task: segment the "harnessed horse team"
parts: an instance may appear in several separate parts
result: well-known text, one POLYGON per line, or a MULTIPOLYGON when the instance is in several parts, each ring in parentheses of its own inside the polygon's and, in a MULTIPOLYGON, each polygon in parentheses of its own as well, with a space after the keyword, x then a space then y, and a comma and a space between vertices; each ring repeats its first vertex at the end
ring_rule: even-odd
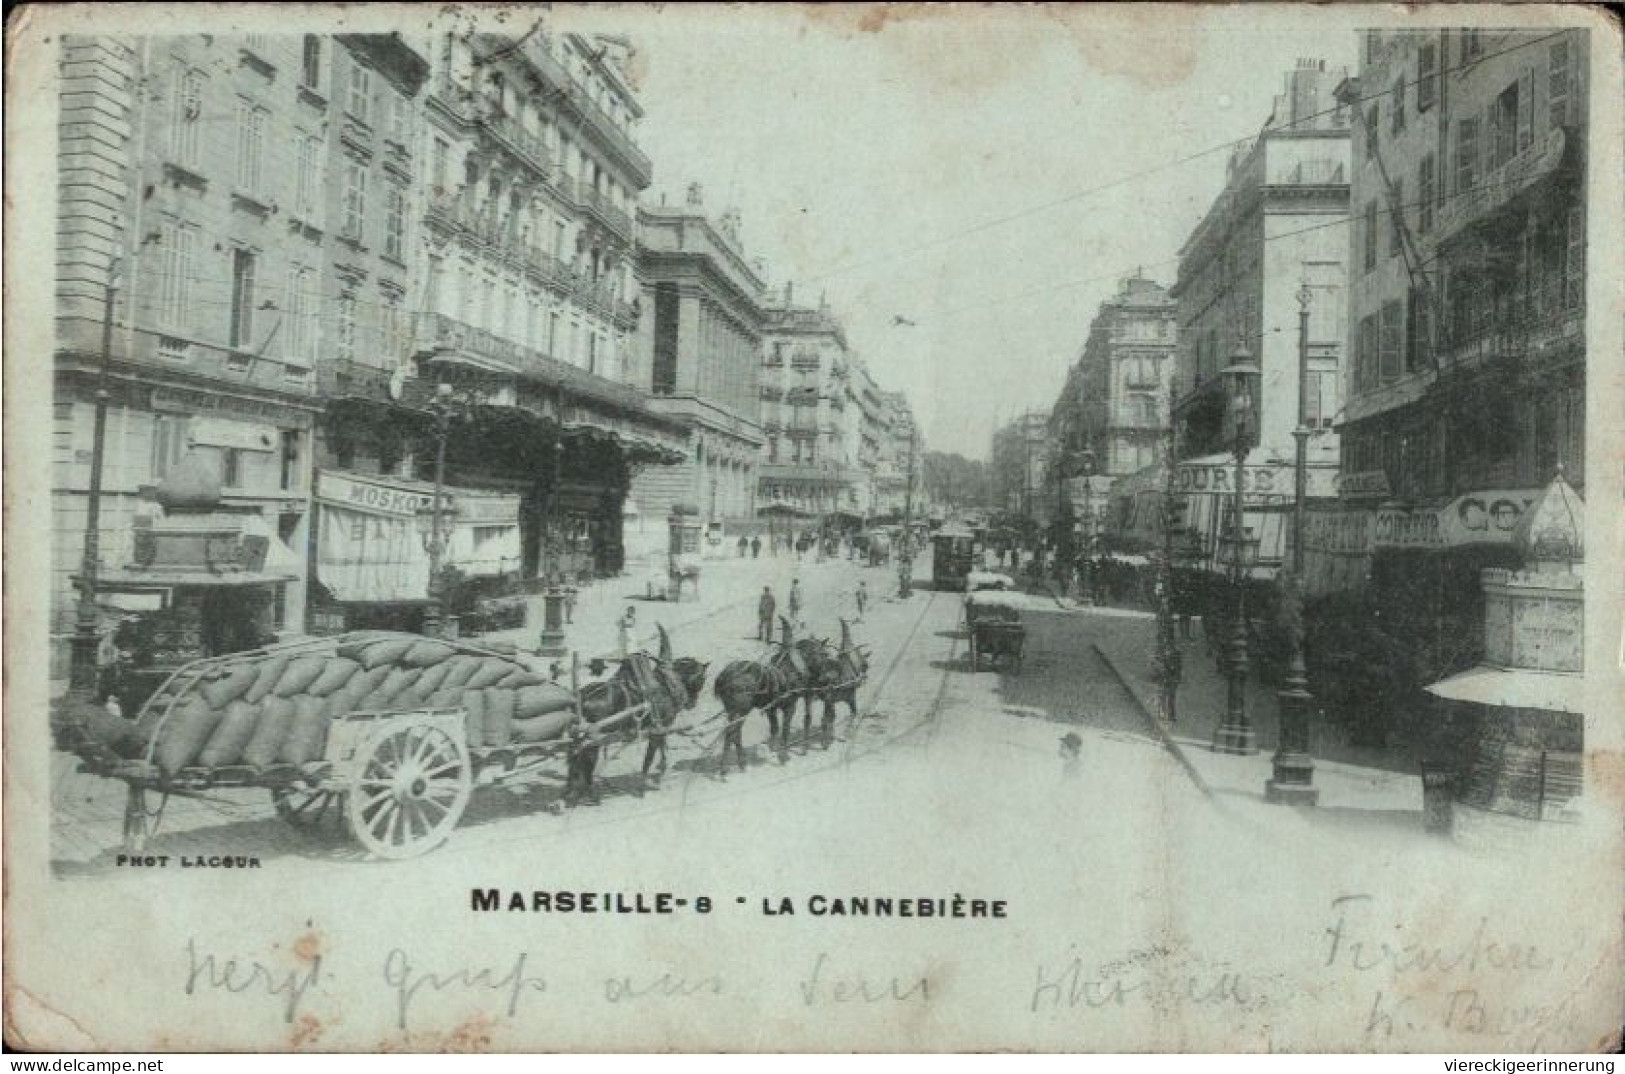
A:
MULTIPOLYGON (((858 718, 857 693, 867 678, 870 647, 853 643, 849 624, 842 618, 839 647, 820 637, 795 638, 789 621, 781 616, 781 638, 763 660, 733 660, 718 673, 713 689, 723 711, 710 719, 726 719, 719 737, 721 749, 719 774, 726 776, 731 752, 742 770, 747 765, 742 726, 751 712, 759 710, 769 719, 769 741, 781 762, 787 758, 797 701, 804 707, 802 753, 812 740, 814 700, 824 703, 819 736, 826 750, 834 740, 836 704, 845 702, 854 721, 858 718)), ((565 802, 596 801, 595 776, 604 740, 616 734, 642 735, 647 743, 642 768, 644 784, 659 784, 667 765, 666 738, 674 731, 679 713, 694 708, 702 692, 710 664, 691 657, 674 657, 667 632, 659 626, 659 653, 630 653, 610 678, 586 685, 579 693, 579 717, 569 758, 565 802)))

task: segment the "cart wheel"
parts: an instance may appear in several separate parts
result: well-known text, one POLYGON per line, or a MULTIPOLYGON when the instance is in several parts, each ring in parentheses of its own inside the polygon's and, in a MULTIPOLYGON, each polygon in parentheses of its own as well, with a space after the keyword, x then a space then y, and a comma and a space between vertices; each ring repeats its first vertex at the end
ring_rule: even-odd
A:
POLYGON ((307 834, 316 835, 331 835, 343 825, 345 817, 345 797, 343 792, 298 785, 274 787, 271 791, 274 806, 279 817, 291 826, 307 834))
POLYGON ((123 848, 125 853, 130 855, 139 854, 145 851, 149 834, 149 829, 144 790, 132 782, 127 787, 127 795, 123 826, 123 848))
POLYGON ((356 771, 347 802, 350 827, 355 838, 375 857, 402 859, 422 854, 440 844, 457 824, 469 800, 472 785, 470 760, 465 745, 431 717, 417 716, 385 722, 361 748, 355 757, 356 771))

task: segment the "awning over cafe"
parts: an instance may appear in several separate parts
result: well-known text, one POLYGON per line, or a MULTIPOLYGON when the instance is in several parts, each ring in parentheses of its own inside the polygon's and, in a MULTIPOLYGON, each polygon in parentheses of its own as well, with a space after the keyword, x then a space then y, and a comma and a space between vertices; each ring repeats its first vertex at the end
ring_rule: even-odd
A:
MULTIPOLYGON (((432 529, 433 485, 421 481, 329 470, 318 474, 315 498, 322 508, 317 537, 317 571, 320 582, 344 603, 404 603, 426 599, 429 577, 428 530, 432 529)), ((520 559, 519 500, 518 495, 445 486, 441 500, 446 563, 470 574, 491 575, 517 570, 520 559)))

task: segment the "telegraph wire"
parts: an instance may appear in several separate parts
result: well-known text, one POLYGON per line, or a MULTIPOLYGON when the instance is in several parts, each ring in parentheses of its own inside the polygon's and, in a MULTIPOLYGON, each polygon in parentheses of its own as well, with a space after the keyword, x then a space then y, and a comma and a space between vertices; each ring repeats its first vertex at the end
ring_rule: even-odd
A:
MULTIPOLYGON (((839 265, 806 278, 807 282, 816 282, 860 268, 895 260, 957 241, 963 238, 1159 174, 1227 150, 1255 143, 1266 131, 1261 129, 1255 133, 1213 145, 1186 155, 1059 198, 979 223, 897 251, 839 265)), ((1291 130, 1307 122, 1392 95, 1396 91, 1420 84, 1425 80, 1420 78, 1383 90, 1358 96, 1343 104, 1298 118, 1278 130, 1291 130)), ((1469 62, 1450 67, 1442 65, 1434 77, 1441 78, 1446 74, 1464 70, 1493 58, 1557 38, 1567 31, 1560 30, 1492 52, 1481 54, 1469 62)))

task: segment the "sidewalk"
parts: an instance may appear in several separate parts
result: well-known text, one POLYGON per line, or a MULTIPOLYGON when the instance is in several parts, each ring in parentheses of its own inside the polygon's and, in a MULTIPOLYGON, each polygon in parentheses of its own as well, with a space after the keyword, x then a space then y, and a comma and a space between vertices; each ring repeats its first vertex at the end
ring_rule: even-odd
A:
MULTIPOLYGON (((1249 678, 1246 689, 1247 710, 1255 733, 1259 752, 1248 756, 1213 752, 1212 743, 1227 706, 1228 685, 1201 636, 1181 643, 1183 659, 1177 699, 1178 723, 1160 726, 1169 745, 1212 792, 1262 799, 1279 739, 1279 706, 1274 687, 1249 678)), ((1319 809, 1330 816, 1343 811, 1411 816, 1394 818, 1419 826, 1422 798, 1418 759, 1404 746, 1381 750, 1351 746, 1344 741, 1337 728, 1315 714, 1311 716, 1310 752, 1315 762, 1314 784, 1320 792, 1319 809)), ((1078 610, 1079 614, 1110 618, 1110 629, 1101 631, 1095 646, 1150 718, 1159 710, 1159 689, 1153 666, 1157 624, 1151 613, 1119 609, 1078 610)))
MULTIPOLYGON (((680 628, 715 617, 733 616, 741 638, 755 636, 756 603, 764 585, 772 587, 780 615, 788 616, 788 595, 792 580, 799 577, 806 605, 803 616, 816 608, 821 618, 852 614, 848 578, 861 569, 858 563, 832 558, 819 563, 810 551, 802 561, 790 554, 756 559, 733 557, 702 560, 697 596, 686 586, 681 602, 647 598, 646 578, 634 572, 579 587, 571 622, 564 627, 566 648, 580 654, 581 662, 615 655, 619 641, 618 622, 629 606, 636 612, 635 647, 652 650, 658 645, 657 623, 675 638, 680 628)), ((466 638, 472 644, 512 643, 521 655, 535 653, 546 616, 542 595, 530 596, 526 626, 466 638)), ((895 587, 895 574, 881 569, 863 570, 873 601, 895 587)), ((539 659, 549 664, 559 658, 567 668, 569 656, 539 659)))

